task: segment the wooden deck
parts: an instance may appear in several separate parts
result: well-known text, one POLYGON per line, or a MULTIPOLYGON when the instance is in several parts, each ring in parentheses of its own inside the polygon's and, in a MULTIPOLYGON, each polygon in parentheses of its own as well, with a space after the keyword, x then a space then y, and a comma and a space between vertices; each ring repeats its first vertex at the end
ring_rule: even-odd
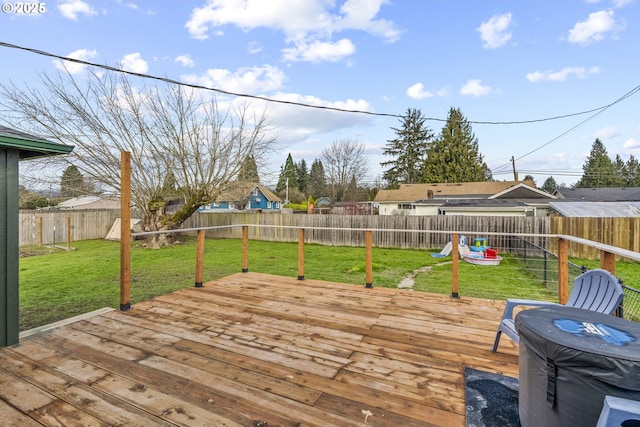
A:
POLYGON ((18 345, 0 350, 0 424, 8 426, 264 426, 315 426, 319 427, 372 426, 424 426, 461 427, 465 425, 464 368, 469 367, 518 377, 517 348, 505 337, 497 354, 489 352, 503 307, 501 302, 467 298, 454 300, 442 295, 314 281, 252 273, 240 273, 205 284, 204 288, 191 288, 135 305, 129 312, 110 311, 22 338, 18 345))

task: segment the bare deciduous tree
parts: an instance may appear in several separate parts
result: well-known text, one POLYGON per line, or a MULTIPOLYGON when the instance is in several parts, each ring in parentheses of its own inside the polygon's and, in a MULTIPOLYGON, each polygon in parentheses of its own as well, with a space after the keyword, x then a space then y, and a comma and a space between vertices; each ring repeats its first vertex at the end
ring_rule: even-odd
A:
POLYGON ((333 201, 338 202, 343 201, 347 199, 347 191, 350 186, 358 185, 365 177, 368 172, 368 161, 365 154, 363 144, 349 139, 332 141, 332 144, 324 148, 321 153, 321 159, 328 187, 333 201))
MULTIPOLYGON (((120 152, 131 152, 131 202, 144 214, 145 230, 153 231, 177 228, 202 205, 215 200, 229 182, 236 179, 243 160, 248 156, 259 158, 271 149, 275 141, 264 112, 256 115, 248 104, 231 104, 223 111, 211 92, 186 88, 177 84, 135 86, 124 73, 89 72, 81 78, 66 72, 39 75, 42 88, 20 88, 12 82, 0 85, 0 103, 8 116, 26 130, 75 147, 70 156, 60 156, 64 161, 75 164, 82 174, 101 184, 106 191, 120 193, 120 152), (165 209, 167 200, 177 194, 184 203, 173 213, 165 209), (176 187, 168 192, 166 183, 170 175, 176 187)), ((163 236, 151 243, 158 245, 165 243, 163 236)))

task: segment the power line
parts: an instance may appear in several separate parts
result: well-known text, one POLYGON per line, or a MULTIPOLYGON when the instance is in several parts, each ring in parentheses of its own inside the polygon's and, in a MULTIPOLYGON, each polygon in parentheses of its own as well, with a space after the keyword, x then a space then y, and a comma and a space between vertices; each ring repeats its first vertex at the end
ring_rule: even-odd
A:
MULTIPOLYGON (((207 90, 226 95, 247 98, 269 102, 308 108, 348 113, 369 115, 380 117, 391 117, 403 119, 406 116, 400 114, 386 113, 379 113, 362 110, 345 109, 336 107, 322 106, 293 101, 280 100, 280 99, 229 91, 222 89, 182 82, 173 79, 125 70, 104 64, 95 63, 79 59, 66 57, 37 49, 17 45, 0 41, 0 46, 24 51, 61 60, 99 68, 142 78, 155 80, 187 87, 197 89, 207 90)), ((467 120, 469 124, 490 125, 512 125, 527 124, 551 121, 578 116, 595 112, 597 114, 623 100, 634 93, 629 93, 610 104, 585 111, 537 119, 514 121, 479 121, 467 120)), ((425 117, 427 121, 447 122, 448 119, 425 117)), ((555 141, 555 139, 540 147, 539 149, 555 141)), ((633 90, 637 92, 640 87, 640 85, 633 90)), ((530 152, 520 158, 532 153, 530 152)))
MULTIPOLYGON (((559 135, 553 138, 547 142, 519 157, 514 160, 520 160, 540 150, 573 131, 584 124, 597 116, 609 108, 630 97, 640 91, 640 84, 614 101, 604 106, 590 111, 595 113, 559 135)), ((512 164, 510 162, 498 167, 495 173, 499 173, 512 164)))

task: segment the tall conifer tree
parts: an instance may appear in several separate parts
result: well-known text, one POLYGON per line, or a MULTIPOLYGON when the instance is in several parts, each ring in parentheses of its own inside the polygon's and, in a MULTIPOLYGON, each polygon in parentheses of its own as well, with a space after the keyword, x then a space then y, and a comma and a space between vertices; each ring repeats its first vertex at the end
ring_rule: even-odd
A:
POLYGON ((421 183, 421 169, 430 143, 434 137, 434 133, 425 123, 425 118, 419 109, 408 108, 406 114, 401 120, 402 126, 398 128, 390 128, 396 133, 396 138, 387 141, 383 154, 392 158, 380 164, 383 168, 388 167, 383 173, 383 177, 387 182, 389 188, 397 188, 400 184, 421 183))
POLYGON ((477 182, 490 181, 492 176, 490 171, 479 151, 478 141, 470 125, 460 109, 451 107, 447 121, 440 134, 429 148, 423 170, 423 180, 428 183, 449 182, 477 182))
POLYGON ((623 179, 615 163, 610 159, 606 148, 600 139, 596 139, 593 144, 589 155, 583 166, 583 177, 576 183, 576 187, 582 188, 615 187, 621 186, 623 179))

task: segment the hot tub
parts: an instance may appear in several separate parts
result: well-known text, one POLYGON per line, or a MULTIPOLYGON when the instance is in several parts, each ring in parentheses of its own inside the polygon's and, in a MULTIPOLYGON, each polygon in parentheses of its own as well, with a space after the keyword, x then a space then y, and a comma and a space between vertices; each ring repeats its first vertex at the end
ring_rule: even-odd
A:
POLYGON ((634 400, 640 400, 640 324, 615 317, 586 310, 562 306, 524 310, 516 317, 515 326, 520 336, 519 353, 519 414, 522 427, 568 427, 596 426, 606 395, 634 400))

